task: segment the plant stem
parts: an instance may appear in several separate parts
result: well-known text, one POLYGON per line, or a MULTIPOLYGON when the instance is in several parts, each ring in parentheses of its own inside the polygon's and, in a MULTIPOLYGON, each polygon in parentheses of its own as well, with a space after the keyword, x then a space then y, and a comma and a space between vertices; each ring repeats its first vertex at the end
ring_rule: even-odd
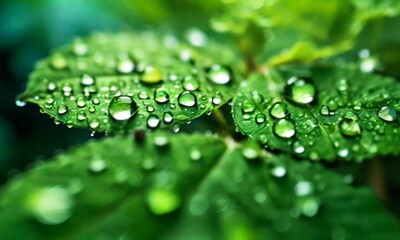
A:
POLYGON ((381 159, 379 158, 374 158, 369 162, 368 169, 368 180, 369 184, 376 194, 383 202, 387 202, 387 192, 386 188, 384 172, 381 159))
POLYGON ((225 136, 230 134, 230 128, 223 114, 220 109, 214 109, 212 113, 214 118, 215 118, 219 125, 220 125, 221 129, 221 135, 225 136))

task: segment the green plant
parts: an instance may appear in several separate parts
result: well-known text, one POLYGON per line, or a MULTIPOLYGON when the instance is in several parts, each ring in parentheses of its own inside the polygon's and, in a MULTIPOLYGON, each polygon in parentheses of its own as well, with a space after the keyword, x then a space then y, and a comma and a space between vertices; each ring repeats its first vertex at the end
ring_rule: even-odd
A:
MULTIPOLYGON (((349 54, 359 46, 370 29, 364 26, 399 14, 400 6, 396 1, 286 1, 211 1, 207 3, 183 1, 183 6, 199 8, 188 24, 213 15, 208 35, 198 29, 190 29, 183 39, 180 33, 168 31, 164 34, 154 31, 110 33, 97 33, 56 50, 46 59, 40 61, 31 76, 26 90, 19 98, 18 103, 31 102, 40 106, 41 111, 53 117, 56 123, 107 133, 105 139, 92 141, 79 148, 55 156, 54 160, 37 164, 25 174, 15 177, 2 191, 0 202, 0 239, 179 239, 400 239, 399 221, 382 205, 371 189, 353 185, 352 176, 340 167, 343 162, 354 165, 367 160, 378 161, 378 156, 399 154, 400 85, 395 78, 378 74, 380 58, 371 56, 365 50, 361 52, 361 60, 351 61, 349 54)), ((173 15, 176 5, 158 1, 155 15, 147 14, 149 21, 163 21, 167 18, 174 26, 179 22, 173 15)), ((140 3, 137 7, 145 12, 150 3, 140 3)))

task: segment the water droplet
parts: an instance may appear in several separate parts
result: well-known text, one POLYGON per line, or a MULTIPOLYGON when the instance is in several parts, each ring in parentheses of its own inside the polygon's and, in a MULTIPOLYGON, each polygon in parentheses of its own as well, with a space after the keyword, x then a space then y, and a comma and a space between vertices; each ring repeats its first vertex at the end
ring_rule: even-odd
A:
POLYGON ((50 63, 53 68, 59 70, 65 69, 67 67, 68 63, 66 58, 60 53, 54 53, 50 58, 50 63))
POLYGON ((254 104, 250 101, 247 101, 247 100, 242 104, 241 108, 243 113, 253 113, 255 109, 255 108, 254 104))
POLYGON ((53 82, 49 82, 48 85, 47 90, 51 92, 55 91, 57 87, 57 85, 53 82))
POLYGON ((81 78, 81 85, 86 86, 90 86, 94 84, 95 83, 95 79, 91 76, 87 74, 83 74, 81 78))
POLYGON ((188 75, 190 76, 185 77, 182 82, 183 88, 188 91, 194 91, 198 89, 199 89, 200 85, 199 81, 195 79, 192 75, 188 75))
POLYGON ((194 161, 197 161, 201 159, 201 152, 196 148, 192 149, 191 148, 190 155, 190 159, 194 161))
POLYGON ((76 39, 73 44, 72 46, 72 50, 75 55, 79 56, 83 56, 87 54, 88 52, 88 46, 80 39, 76 39))
POLYGON ((344 149, 339 150, 337 154, 338 154, 339 157, 346 158, 349 154, 349 149, 344 148, 344 149))
POLYGON ((165 112, 163 115, 163 121, 166 123, 171 123, 173 120, 173 114, 170 112, 165 112))
POLYGON ((329 116, 330 114, 330 108, 328 106, 324 105, 322 107, 321 105, 320 111, 321 115, 325 116, 329 116))
POLYGON ((18 98, 15 102, 16 106, 20 107, 24 107, 26 104, 26 102, 19 99, 18 98))
POLYGON ((339 130, 343 135, 353 137, 361 134, 361 128, 358 122, 358 116, 351 112, 348 112, 344 117, 339 123, 339 130))
POLYGON ((95 129, 99 127, 100 123, 97 119, 93 119, 89 122, 89 126, 91 129, 95 129))
POLYGON ((255 120, 255 121, 257 124, 261 124, 265 122, 266 118, 266 116, 262 113, 260 113, 256 115, 255 120))
POLYGON ((86 120, 86 115, 84 111, 79 111, 77 114, 77 120, 82 121, 86 120))
POLYGON ((180 93, 178 97, 178 102, 181 106, 188 107, 192 107, 196 105, 197 101, 197 99, 195 95, 189 91, 185 91, 181 93, 180 93))
POLYGON ((107 164, 104 160, 100 159, 94 159, 90 161, 89 166, 89 170, 94 173, 99 173, 105 171, 107 168, 107 164))
POLYGON ((220 94, 218 92, 212 99, 211 101, 213 103, 211 104, 218 105, 222 103, 222 98, 220 94))
POLYGON ((298 154, 304 153, 305 149, 305 148, 299 141, 295 141, 293 144, 293 151, 298 154))
POLYGON ((177 133, 181 130, 180 129, 181 125, 178 123, 176 123, 172 125, 171 130, 172 132, 177 133))
POLYGON ((86 103, 84 98, 82 97, 78 97, 76 101, 77 106, 81 108, 86 106, 86 103))
POLYGON ((274 123, 273 128, 274 133, 278 136, 284 138, 290 138, 294 136, 295 134, 295 125, 293 121, 288 119, 280 119, 280 120, 274 123))
POLYGON ((64 105, 60 105, 59 107, 58 105, 57 112, 59 115, 63 115, 67 113, 68 111, 68 107, 64 105))
POLYGON ((307 77, 297 78, 299 77, 293 77, 288 80, 284 90, 286 98, 298 104, 307 104, 312 102, 315 98, 316 92, 316 88, 311 78, 307 77))
POLYGON ((282 102, 275 102, 271 107, 269 110, 270 115, 275 118, 279 119, 284 118, 288 115, 288 111, 286 103, 282 102))
POLYGON ((312 183, 307 181, 299 181, 295 186, 295 192, 297 196, 304 196, 312 194, 314 190, 314 187, 312 183))
POLYGON ((145 71, 141 77, 140 80, 145 83, 150 84, 154 84, 158 83, 162 81, 163 75, 160 69, 149 66, 145 68, 145 71))
POLYGON ((307 217, 311 217, 315 216, 318 212, 320 205, 319 201, 316 199, 312 197, 304 199, 300 202, 300 208, 302 213, 307 217))
POLYGON ((148 105, 146 109, 147 109, 147 112, 152 113, 150 112, 154 112, 155 109, 152 105, 148 105))
POLYGON ((219 85, 228 84, 232 79, 232 77, 230 72, 227 68, 223 67, 220 65, 213 65, 208 71, 208 79, 212 82, 216 84, 221 84, 219 85))
POLYGON ((161 119, 157 118, 159 117, 153 114, 149 115, 149 116, 147 120, 147 124, 149 128, 157 128, 159 126, 160 120, 161 119))
POLYGON ((339 79, 336 85, 337 90, 340 92, 344 92, 348 91, 349 87, 349 83, 348 83, 347 79, 341 78, 343 79, 339 79))
POLYGON ((93 98, 92 103, 96 105, 100 104, 100 99, 96 97, 97 98, 93 98))
POLYGON ((140 91, 138 95, 139 99, 143 99, 142 100, 150 98, 149 97, 149 96, 146 91, 142 90, 143 91, 140 91))
POLYGON ((192 45, 197 47, 201 47, 205 45, 207 41, 207 36, 201 31, 197 29, 190 29, 187 33, 186 35, 187 39, 190 43, 192 45))
POLYGON ((154 94, 154 98, 157 103, 162 104, 168 102, 169 98, 169 96, 167 92, 165 90, 161 89, 157 89, 154 94))
POLYGON ((161 215, 170 213, 177 209, 181 206, 181 200, 179 196, 174 192, 170 190, 162 189, 151 189, 147 194, 146 198, 146 202, 151 212, 157 215, 161 215))
POLYGON ((118 96, 113 98, 110 103, 108 111, 112 118, 119 121, 122 121, 130 119, 136 112, 138 108, 137 107, 137 106, 131 97, 122 95, 123 96, 118 96))
POLYGON ((154 137, 153 141, 155 146, 159 147, 163 147, 167 145, 168 145, 168 138, 166 136, 162 135, 158 135, 154 137))
POLYGON ((397 118, 397 114, 396 109, 390 106, 382 106, 378 112, 378 117, 383 120, 388 122, 392 122, 396 120, 397 118))
POLYGON ((50 225, 54 225, 62 223, 69 219, 73 213, 73 209, 75 205, 75 202, 73 197, 69 191, 59 186, 53 187, 48 187, 38 190, 31 194, 27 200, 27 204, 29 208, 37 219, 39 221, 44 224, 50 225))
POLYGON ((241 150, 242 155, 245 159, 250 160, 254 160, 258 158, 259 156, 259 150, 258 146, 254 143, 252 142, 250 142, 246 144, 241 150))
POLYGON ((120 73, 124 74, 131 73, 134 69, 135 67, 135 63, 131 60, 127 54, 124 54, 120 56, 117 64, 117 71, 120 73))
POLYGON ((72 90, 72 88, 71 84, 67 83, 65 83, 62 88, 63 94, 65 96, 71 96, 73 88, 72 90))
POLYGON ((282 166, 278 166, 274 167, 271 171, 271 174, 276 177, 283 177, 286 173, 286 169, 282 166))

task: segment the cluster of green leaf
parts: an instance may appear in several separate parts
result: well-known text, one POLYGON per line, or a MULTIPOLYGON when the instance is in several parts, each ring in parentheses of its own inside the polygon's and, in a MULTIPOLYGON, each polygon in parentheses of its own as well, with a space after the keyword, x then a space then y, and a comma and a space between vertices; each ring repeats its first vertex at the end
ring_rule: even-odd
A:
POLYGON ((360 162, 379 156, 399 154, 400 137, 400 84, 393 78, 376 74, 378 64, 366 49, 360 53, 361 60, 353 63, 345 50, 356 49, 366 26, 378 18, 398 16, 400 4, 395 1, 349 0, 345 1, 299 1, 225 0, 221 1, 159 1, 153 5, 143 0, 134 8, 152 23, 169 21, 172 26, 182 25, 177 19, 190 14, 185 9, 199 8, 187 22, 189 29, 182 38, 179 34, 161 34, 155 31, 120 33, 98 33, 75 41, 54 51, 48 58, 40 61, 31 76, 25 92, 19 96, 18 103, 30 102, 36 104, 57 123, 112 135, 59 155, 49 162, 39 163, 26 173, 15 177, 2 191, 0 198, 0 239, 15 239, 189 239, 400 239, 399 222, 382 204, 368 187, 354 185, 352 176, 327 168, 327 163, 360 162), (178 133, 182 125, 190 124, 196 126, 196 121, 207 121, 212 113, 219 125, 216 133, 178 133), (202 20, 210 24, 203 32, 190 25, 202 20), (345 60, 326 58, 339 55, 345 60), (230 114, 224 111, 226 107, 231 109, 230 114), (232 117, 235 127, 229 126, 232 117))

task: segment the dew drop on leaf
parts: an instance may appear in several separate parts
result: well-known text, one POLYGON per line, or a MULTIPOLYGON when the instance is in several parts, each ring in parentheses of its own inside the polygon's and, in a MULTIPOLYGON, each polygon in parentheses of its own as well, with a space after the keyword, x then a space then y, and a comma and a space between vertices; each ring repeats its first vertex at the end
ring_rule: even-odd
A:
POLYGON ((153 142, 155 146, 159 147, 163 147, 167 145, 168 145, 168 138, 166 136, 162 135, 158 135, 154 137, 153 142))
POLYGON ((295 134, 295 125, 293 121, 288 119, 280 119, 280 120, 274 123, 273 128, 274 133, 278 136, 284 138, 290 138, 294 136, 295 134))
POLYGON ((65 69, 67 67, 68 63, 66 58, 60 53, 54 53, 50 58, 50 63, 53 68, 59 70, 65 69))
POLYGON ((304 196, 312 194, 314 190, 314 187, 312 183, 307 181, 299 181, 295 186, 295 194, 298 196, 304 196))
POLYGON ((131 118, 135 113, 138 109, 136 104, 131 97, 123 95, 122 96, 118 96, 113 98, 110 103, 108 111, 111 117, 116 120, 121 121, 127 120, 131 118))
POLYGON ((288 80, 284 90, 285 96, 287 99, 299 104, 307 104, 312 102, 315 98, 316 92, 316 88, 311 78, 305 77, 300 78, 296 77, 293 77, 288 80))
POLYGON ((343 135, 351 137, 356 136, 361 134, 361 128, 358 122, 358 116, 351 112, 348 112, 344 117, 339 123, 339 130, 343 135))
POLYGON ((87 54, 88 52, 88 47, 82 40, 78 39, 76 39, 73 44, 72 46, 72 50, 75 55, 78 56, 83 56, 87 54))
POLYGON ((208 71, 208 79, 212 82, 216 84, 221 84, 219 85, 227 84, 231 81, 232 77, 229 70, 224 67, 220 66, 222 65, 213 65, 208 71))
POLYGON ((397 118, 397 114, 396 109, 390 106, 382 106, 378 112, 378 117, 383 120, 388 122, 392 122, 396 120, 397 118))
POLYGON ((255 105, 250 101, 248 101, 248 100, 244 102, 241 107, 243 113, 253 113, 255 109, 255 105))
POLYGON ((99 173, 105 171, 107 168, 107 164, 104 160, 100 159, 94 159, 90 161, 89 166, 89 170, 94 173, 99 173))
POLYGON ((87 74, 83 74, 81 77, 81 85, 86 86, 90 86, 94 84, 95 82, 94 78, 91 76, 87 74))
POLYGON ((149 116, 147 120, 147 125, 148 127, 153 129, 158 127, 160 122, 160 121, 159 117, 153 114, 149 115, 149 116))
POLYGON ((274 103, 269 110, 270 115, 275 118, 279 119, 284 118, 288 115, 288 111, 286 103, 282 102, 279 101, 274 103))
POLYGON ((142 90, 143 91, 140 91, 138 95, 139 99, 143 99, 142 100, 150 98, 149 97, 149 96, 146 91, 142 90))
POLYGON ((261 124, 265 122, 266 118, 266 116, 262 113, 260 113, 256 115, 255 120, 255 121, 257 124, 261 124))
POLYGON ((180 93, 178 97, 178 102, 181 106, 188 107, 192 107, 196 105, 197 101, 197 99, 195 95, 189 91, 185 91, 181 93, 180 93))
POLYGON ((59 115, 63 115, 67 113, 68 111, 68 107, 64 105, 60 105, 59 107, 58 105, 57 112, 59 115))
POLYGON ((278 166, 274 167, 271 171, 271 174, 276 177, 283 177, 286 173, 286 169, 282 166, 278 166))
POLYGON ((157 89, 154 93, 154 99, 157 103, 162 104, 168 102, 169 98, 169 96, 167 92, 165 90, 161 89, 157 89))
POLYGON ((121 55, 119 61, 118 59, 117 68, 117 72, 125 74, 130 73, 134 70, 135 66, 134 62, 126 55, 124 54, 125 55, 121 55))
POLYGON ((166 123, 171 123, 173 120, 173 114, 170 112, 165 112, 163 115, 163 121, 166 123))
POLYGON ((163 75, 160 69, 149 66, 147 67, 146 67, 144 72, 140 79, 143 82, 149 84, 154 84, 158 83, 162 81, 163 75))
POLYGON ((62 223, 69 219, 73 213, 73 209, 75 205, 74 199, 71 193, 67 190, 59 186, 49 187, 43 188, 32 193, 27 200, 27 204, 29 209, 34 215, 38 221, 44 224, 50 225, 54 225, 62 223))
POLYGON ((146 200, 147 205, 152 213, 158 215, 168 214, 168 213, 172 212, 177 209, 181 206, 181 200, 179 196, 174 192, 172 190, 162 189, 152 189, 147 193, 146 200))
POLYGON ((190 159, 194 161, 197 161, 201 159, 201 153, 199 149, 195 148, 193 149, 191 149, 190 154, 190 159))
POLYGON ((195 79, 192 75, 188 75, 190 76, 187 76, 183 79, 182 84, 183 88, 188 91, 194 91, 199 89, 200 85, 199 81, 195 79))
POLYGON ((86 106, 86 102, 84 98, 82 97, 78 97, 76 101, 76 105, 80 108, 82 108, 86 106))

